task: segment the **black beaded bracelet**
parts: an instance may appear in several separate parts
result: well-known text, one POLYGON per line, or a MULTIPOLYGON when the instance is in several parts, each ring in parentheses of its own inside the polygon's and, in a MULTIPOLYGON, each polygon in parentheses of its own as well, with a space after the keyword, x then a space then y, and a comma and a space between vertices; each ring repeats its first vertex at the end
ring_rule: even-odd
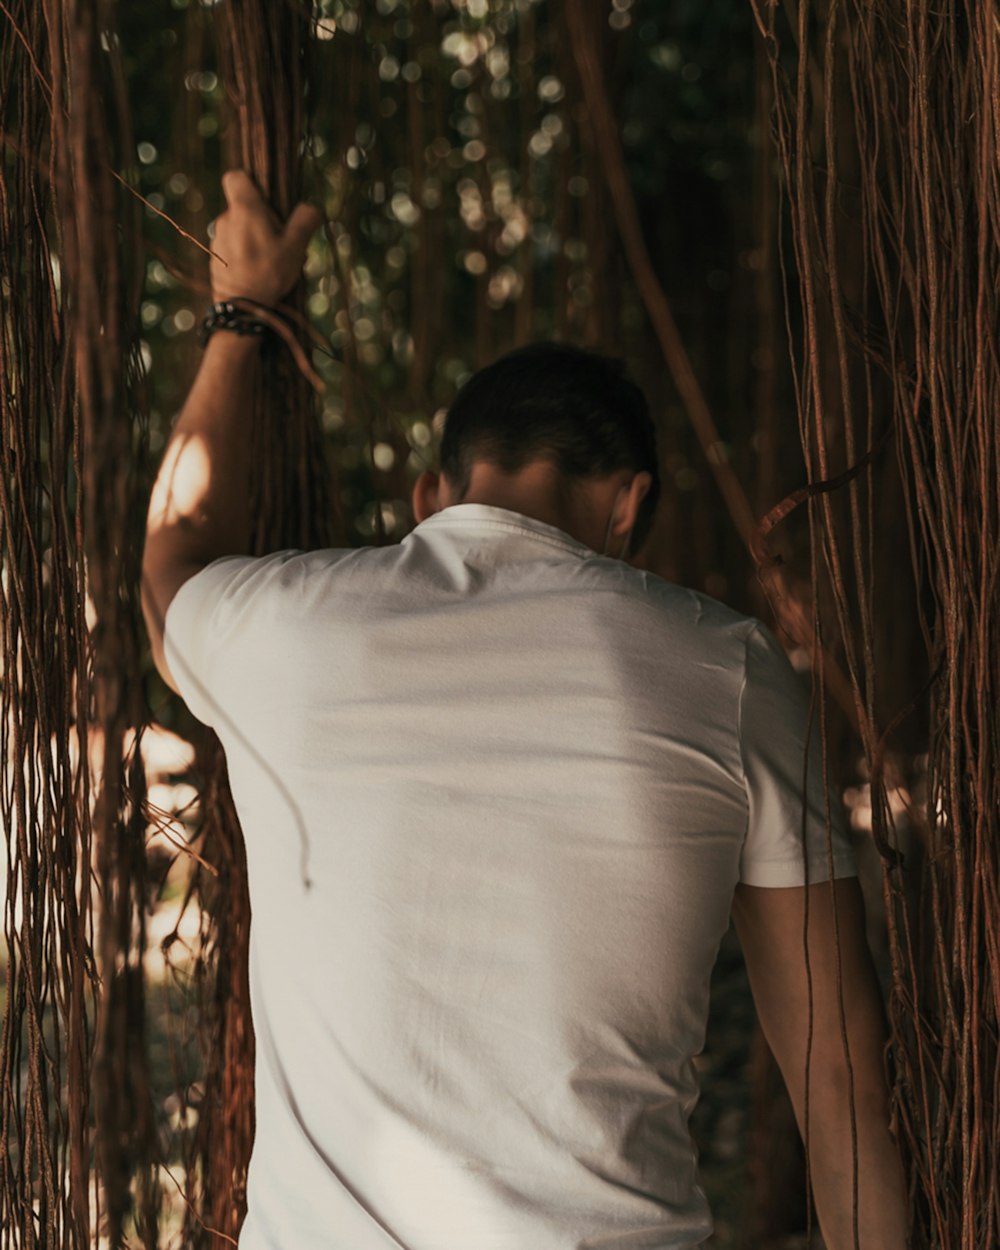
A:
POLYGON ((199 345, 204 347, 213 331, 221 329, 229 330, 240 335, 261 335, 271 328, 245 309, 237 308, 231 301, 220 301, 213 304, 210 310, 203 319, 198 334, 199 345))

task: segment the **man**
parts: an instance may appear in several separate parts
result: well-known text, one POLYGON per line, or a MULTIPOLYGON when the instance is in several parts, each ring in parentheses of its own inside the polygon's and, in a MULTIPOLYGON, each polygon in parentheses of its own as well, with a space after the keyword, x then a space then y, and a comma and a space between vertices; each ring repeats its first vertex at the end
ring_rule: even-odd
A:
MULTIPOLYGON (((828 844, 819 754, 813 737, 803 818, 807 698, 778 645, 758 622, 637 568, 626 556, 647 535, 659 485, 654 435, 644 399, 613 361, 552 344, 511 354, 470 379, 446 417, 439 474, 422 473, 412 492, 416 527, 398 546, 248 556, 246 419, 257 339, 220 331, 209 338, 204 360, 168 446, 151 501, 144 566, 144 612, 162 676, 221 737, 247 848, 251 905, 251 1000, 257 1043, 257 1125, 241 1250, 619 1250, 697 1247, 712 1231, 687 1122, 698 1093, 692 1058, 703 1046, 711 968, 732 912, 743 947, 759 1014, 805 1131, 808 1048, 808 1135, 817 1212, 829 1250, 854 1247, 854 1146, 857 1151, 857 1242, 863 1250, 903 1250, 906 1218, 899 1160, 888 1127, 882 1004, 864 938, 862 902, 839 807, 828 844), (807 900, 811 1010, 803 938, 807 900)), ((216 224, 215 295, 275 303, 294 284, 317 211, 299 204, 283 229, 242 172, 224 175, 228 207, 216 224)))

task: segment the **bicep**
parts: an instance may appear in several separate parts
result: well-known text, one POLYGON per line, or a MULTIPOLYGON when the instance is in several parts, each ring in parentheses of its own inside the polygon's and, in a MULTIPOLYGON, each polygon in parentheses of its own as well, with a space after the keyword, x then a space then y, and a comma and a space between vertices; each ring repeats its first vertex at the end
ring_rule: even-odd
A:
POLYGON ((738 883, 734 894, 733 921, 740 941, 762 1030, 780 1067, 797 1113, 801 1110, 808 1047, 812 1079, 841 1082, 846 1079, 845 1032, 856 1089, 879 1089, 883 1080, 882 1055, 886 1030, 881 993, 866 938, 863 896, 856 876, 804 886, 767 888, 738 883))

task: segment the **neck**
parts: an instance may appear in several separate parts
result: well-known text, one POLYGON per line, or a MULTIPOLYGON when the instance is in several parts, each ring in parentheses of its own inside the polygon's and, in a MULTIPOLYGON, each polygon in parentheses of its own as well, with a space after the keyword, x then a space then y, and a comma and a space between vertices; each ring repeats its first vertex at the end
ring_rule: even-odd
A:
POLYGON ((551 525, 576 537, 579 526, 579 502, 574 496, 570 485, 554 466, 546 462, 533 462, 515 474, 506 474, 493 465, 478 463, 474 465, 468 490, 460 500, 449 492, 440 500, 443 508, 458 503, 477 503, 511 510, 551 525))

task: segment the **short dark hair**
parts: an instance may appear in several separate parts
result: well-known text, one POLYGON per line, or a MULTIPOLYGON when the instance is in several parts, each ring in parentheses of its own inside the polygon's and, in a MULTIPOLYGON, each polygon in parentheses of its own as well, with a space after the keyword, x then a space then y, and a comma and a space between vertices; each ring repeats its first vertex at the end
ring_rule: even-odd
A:
POLYGON ((655 429, 643 391, 626 376, 624 361, 567 344, 541 341, 509 352, 475 373, 461 388, 446 415, 440 450, 441 470, 462 500, 469 488, 473 462, 486 461, 511 474, 535 460, 550 459, 567 478, 596 479, 623 468, 649 472, 653 481, 638 510, 631 547, 638 551, 648 535, 661 489, 655 429))

